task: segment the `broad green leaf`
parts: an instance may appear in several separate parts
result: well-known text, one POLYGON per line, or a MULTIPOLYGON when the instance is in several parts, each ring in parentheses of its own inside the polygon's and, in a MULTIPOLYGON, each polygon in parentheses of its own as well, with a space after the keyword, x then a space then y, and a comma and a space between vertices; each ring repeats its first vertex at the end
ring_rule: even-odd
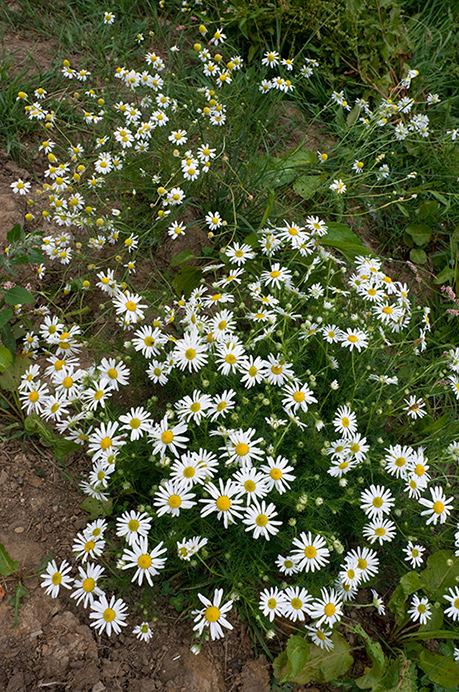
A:
POLYGON ((399 623, 405 619, 406 615, 406 609, 405 605, 408 596, 414 593, 423 587, 423 583, 417 572, 411 571, 401 577, 399 584, 394 591, 390 600, 388 606, 395 616, 396 621, 399 623))
POLYGON ((415 244, 419 246, 423 246, 427 244, 431 237, 432 230, 428 225, 423 223, 417 224, 411 224, 406 227, 405 231, 413 240, 415 244))
POLYGON ((314 196, 316 192, 321 186, 326 176, 320 175, 302 175, 294 182, 293 187, 296 193, 304 199, 309 199, 314 196))
POLYGON ((356 625, 353 630, 362 637, 364 641, 367 653, 370 658, 372 665, 369 671, 355 681, 358 687, 362 689, 373 687, 375 683, 379 681, 382 677, 386 668, 387 662, 380 644, 372 639, 360 625, 356 625))
POLYGON ((77 451, 81 446, 71 440, 67 440, 63 438, 59 438, 57 435, 57 439, 52 442, 52 446, 55 454, 58 458, 62 459, 72 452, 77 451))
POLYGON ((245 237, 243 243, 254 249, 259 247, 259 238, 255 232, 251 232, 248 236, 245 237))
POLYGON ((8 576, 16 571, 18 567, 18 562, 13 560, 10 556, 4 545, 0 543, 0 574, 3 576, 8 576))
POLYGON ((423 589, 428 596, 434 600, 441 600, 445 592, 451 587, 457 585, 457 578, 459 578, 459 557, 455 556, 453 551, 449 550, 441 550, 430 555, 427 561, 427 566, 420 574, 423 589))
POLYGON ((16 224, 7 234, 7 239, 9 243, 13 243, 16 242, 21 239, 25 238, 25 233, 19 224, 16 224))
POLYGON ((175 267, 185 263, 194 258, 194 253, 190 250, 184 250, 173 257, 170 262, 170 267, 175 267))
POLYGON ((357 120, 360 114, 361 108, 357 105, 356 104, 348 114, 346 120, 348 126, 352 126, 357 120))
POLYGON ((2 372, 8 368, 11 364, 13 359, 13 357, 9 350, 5 347, 0 345, 0 372, 2 372))
POLYGON ((326 225, 328 229, 326 234, 320 238, 320 242, 325 245, 338 249, 347 257, 352 260, 359 255, 366 255, 373 254, 363 243, 360 239, 347 225, 337 222, 331 222, 326 225))
POLYGON ((290 166, 298 167, 311 165, 317 162, 316 154, 312 151, 305 147, 298 149, 296 148, 292 150, 282 153, 279 158, 281 159, 290 166))
POLYGON ((56 435, 55 434, 51 427, 46 424, 37 414, 33 413, 26 418, 24 422, 24 426, 25 430, 28 434, 38 434, 42 440, 46 442, 50 445, 53 443, 56 435))
POLYGON ((448 689, 457 689, 459 682, 459 664, 451 658, 431 651, 423 647, 418 650, 408 647, 411 657, 432 682, 448 689))
POLYGON ((80 507, 89 514, 90 518, 93 519, 100 517, 105 517, 110 515, 112 511, 112 507, 113 503, 111 499, 105 500, 107 501, 102 501, 92 497, 88 497, 81 503, 80 507))
POLYGON ((402 652, 397 659, 391 661, 382 679, 373 686, 371 692, 419 692, 417 684, 416 667, 402 652))
POLYGON ((13 357, 13 361, 15 359, 16 343, 15 337, 12 330, 9 322, 0 327, 0 331, 1 339, 4 345, 10 352, 13 357))
POLYGON ((450 419, 450 415, 447 413, 445 413, 432 423, 423 428, 419 430, 419 433, 424 435, 425 434, 435 432, 439 430, 447 425, 450 419))
POLYGON ((30 365, 31 362, 29 358, 22 356, 16 356, 14 363, 9 366, 8 369, 0 373, 0 388, 11 392, 15 392, 21 380, 21 377, 26 370, 30 365))
POLYGON ((438 285, 448 284, 452 283, 455 277, 455 268, 450 268, 447 264, 436 277, 433 282, 438 285))
POLYGON ((0 310, 0 328, 4 326, 13 316, 13 314, 14 314, 12 310, 8 308, 9 309, 4 309, 0 310))
POLYGON ((427 256, 424 250, 416 248, 417 249, 412 249, 410 252, 410 260, 416 264, 425 264, 427 261, 427 256))
POLYGON ((200 268, 189 265, 185 265, 175 277, 172 282, 173 287, 179 297, 183 295, 189 297, 191 293, 201 282, 203 274, 200 268))
POLYGON ((15 587, 15 591, 14 596, 11 597, 8 602, 8 605, 14 607, 14 615, 15 619, 13 623, 12 628, 16 627, 18 624, 18 619, 19 609, 21 604, 20 599, 28 594, 27 590, 21 583, 17 583, 15 587))
POLYGON ((12 288, 5 291, 4 296, 5 303, 12 305, 18 305, 26 304, 34 302, 35 298, 28 290, 20 286, 16 286, 12 288))
MULTIPOLYGON (((312 681, 324 683, 335 680, 345 673, 351 666, 354 658, 349 654, 350 646, 346 641, 336 630, 331 637, 334 647, 330 652, 308 642, 297 634, 288 639, 294 641, 287 648, 287 663, 279 670, 282 682, 290 681, 299 684, 307 684, 312 681), (302 668, 298 672, 298 667, 302 664, 302 668)), ((282 657, 281 661, 286 660, 282 657)))

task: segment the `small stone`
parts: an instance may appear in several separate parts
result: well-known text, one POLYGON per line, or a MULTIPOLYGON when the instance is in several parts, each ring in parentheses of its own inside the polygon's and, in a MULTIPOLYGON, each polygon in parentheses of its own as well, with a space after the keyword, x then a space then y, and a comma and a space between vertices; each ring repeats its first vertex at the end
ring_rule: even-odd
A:
POLYGON ((25 531, 25 527, 19 526, 14 529, 15 534, 16 533, 19 534, 24 532, 25 531))

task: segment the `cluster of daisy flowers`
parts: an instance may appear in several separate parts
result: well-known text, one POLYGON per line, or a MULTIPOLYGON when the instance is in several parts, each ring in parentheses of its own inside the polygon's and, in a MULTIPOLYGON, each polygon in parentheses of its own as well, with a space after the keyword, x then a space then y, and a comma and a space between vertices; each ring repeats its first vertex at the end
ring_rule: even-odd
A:
MULTIPOLYGON (((259 594, 259 612, 271 621, 278 615, 307 626, 312 640, 327 648, 331 646, 330 633, 361 587, 377 576, 386 545, 401 541, 397 518, 404 509, 404 518, 435 526, 447 523, 454 503, 431 470, 424 449, 387 443, 384 454, 371 450, 368 431, 361 433, 366 412, 347 403, 323 409, 322 400, 343 388, 351 364, 369 351, 386 351, 409 328, 411 316, 407 286, 389 278, 377 257, 359 257, 352 274, 320 244, 328 225, 318 217, 308 217, 304 226, 295 223, 271 224, 258 233, 258 248, 237 241, 225 247, 225 262, 204 268, 206 280, 189 295, 157 309, 116 279, 114 270, 100 272, 98 287, 111 300, 131 358, 109 356, 84 367, 80 358, 86 337, 77 325, 69 326, 56 316, 45 315, 37 333, 29 333, 24 347, 32 358, 45 350, 47 365, 31 364, 20 385, 20 398, 25 411, 50 421, 65 438, 83 446, 91 457, 92 468, 82 487, 87 494, 104 502, 123 483, 138 448, 148 461, 151 504, 136 505, 116 520, 117 540, 126 544, 116 551, 118 570, 128 571, 134 584, 151 586, 167 565, 208 564, 221 540, 240 541, 246 535, 252 550, 271 562, 271 570, 294 582, 283 588, 273 585, 259 594), (159 419, 144 404, 113 413, 137 363, 155 386, 174 387, 176 399, 159 419), (356 503, 362 513, 362 526, 352 538, 361 544, 347 549, 337 509, 320 529, 316 513, 327 507, 318 492, 304 493, 306 483, 313 488, 328 477, 338 509, 356 503), (372 457, 380 458, 373 471, 378 480, 356 493, 372 457), (303 454, 306 436, 311 439, 313 462, 303 454), (321 366, 313 359, 321 353, 321 366)), ((218 639, 230 624, 227 615, 238 593, 222 606, 223 592, 218 588, 212 600, 200 593, 201 608, 194 611, 196 631, 218 639)), ((124 621, 124 603, 101 596, 98 601, 86 600, 96 627, 109 633, 124 621)), ((75 539, 75 555, 82 564, 111 555, 102 532, 95 538, 92 523, 75 539)), ((398 414, 417 418, 425 403, 414 395, 399 405, 398 414)), ((424 546, 411 540, 403 550, 412 567, 421 564, 424 546)), ((376 390, 398 386, 398 379, 371 371, 376 390)), ((60 583, 53 563, 45 582, 56 596, 60 583)), ((451 590, 452 606, 444 612, 454 619, 459 616, 451 590)), ((456 353, 447 355, 453 366, 456 353)), ((67 578, 66 567, 58 573, 67 578)))

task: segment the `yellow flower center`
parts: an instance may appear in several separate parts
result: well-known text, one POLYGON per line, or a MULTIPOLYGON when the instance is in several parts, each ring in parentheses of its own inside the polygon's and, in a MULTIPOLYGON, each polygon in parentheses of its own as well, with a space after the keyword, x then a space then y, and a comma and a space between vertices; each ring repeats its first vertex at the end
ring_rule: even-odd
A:
POLYGON ((277 603, 276 599, 272 598, 271 598, 267 601, 267 605, 270 610, 276 609, 277 603))
POLYGON ((315 547, 311 545, 312 546, 307 546, 304 550, 304 554, 308 559, 312 559, 316 557, 317 553, 317 551, 315 547))
POLYGON ((73 386, 73 379, 69 376, 68 376, 64 378, 62 383, 64 387, 64 388, 69 389, 73 386))
POLYGON ((299 391, 298 391, 293 394, 293 398, 295 402, 299 403, 303 402, 305 398, 305 394, 303 392, 299 391))
POLYGON ((291 603, 292 608, 296 609, 294 610, 299 610, 301 609, 303 605, 302 601, 298 598, 294 597, 296 598, 291 599, 290 603, 291 603))
POLYGON ((273 270, 270 274, 271 277, 274 278, 278 278, 280 275, 280 271, 276 270, 273 270))
POLYGON ((118 377, 118 373, 116 369, 112 368, 110 368, 107 372, 108 375, 110 379, 115 379, 118 377))
POLYGON ((225 361, 230 364, 232 364, 236 363, 237 359, 234 355, 230 353, 225 356, 225 361))
POLYGON ((139 521, 134 519, 131 519, 128 524, 128 529, 133 532, 137 531, 140 525, 139 521))
POLYGON ((342 425, 346 428, 350 426, 349 425, 350 423, 348 418, 347 417, 343 417, 341 420, 342 425))
POLYGON ((29 393, 29 400, 33 403, 37 402, 39 398, 39 395, 37 391, 33 391, 29 393))
POLYGON ((218 329, 223 330, 227 327, 227 323, 225 320, 221 320, 218 325, 218 329))
POLYGON ((165 430, 161 435, 161 441, 165 444, 170 444, 172 441, 174 437, 173 432, 169 430, 165 430))
POLYGON ((247 492, 252 492, 256 489, 256 485, 253 480, 248 480, 244 483, 244 487, 247 492))
POLYGON ((283 369, 281 365, 273 365, 271 368, 271 372, 275 375, 279 375, 282 373, 283 369))
POLYGON ((222 401, 218 403, 217 407, 217 411, 219 412, 225 409, 227 405, 227 403, 228 402, 222 401))
POLYGON ((236 446, 235 451, 238 456, 246 456, 249 451, 249 446, 245 443, 240 443, 236 446))
POLYGON ((248 372, 250 377, 254 377, 257 373, 258 371, 256 367, 255 366, 251 366, 248 372))
POLYGON ((196 357, 196 353, 195 349, 191 348, 188 348, 185 353, 185 357, 189 360, 191 360, 195 358, 196 357))
POLYGON ((357 565, 360 570, 364 570, 366 569, 368 564, 367 562, 368 561, 363 558, 359 558, 357 564, 357 565))
POLYGON ((352 343, 354 343, 358 341, 358 339, 355 335, 351 334, 350 336, 349 334, 348 340, 352 343))
POLYGON ((115 611, 111 608, 108 608, 104 610, 102 618, 107 622, 112 622, 116 619, 116 615, 115 611))
POLYGON ((52 578, 52 582, 54 585, 58 585, 61 584, 62 580, 62 576, 60 572, 57 572, 53 574, 52 578))
POLYGON ((103 390, 102 390, 97 390, 94 395, 94 399, 97 401, 98 401, 103 398, 104 392, 103 390))
POLYGON ((231 501, 229 497, 225 496, 221 496, 217 499, 216 504, 217 508, 221 511, 226 511, 230 508, 231 504, 231 501))
POLYGON ((384 535, 385 535, 386 531, 383 527, 379 527, 375 529, 375 535, 380 537, 384 535))
POLYGON ((139 556, 137 561, 140 568, 143 569, 147 569, 151 566, 152 562, 152 558, 147 554, 143 554, 139 556))
POLYGON ((217 607, 213 606, 211 606, 206 609, 205 614, 204 614, 207 621, 212 622, 217 622, 220 617, 220 611, 217 607))
POLYGON ((95 542, 91 540, 89 541, 87 541, 84 547, 85 552, 89 553, 90 552, 95 549, 95 542))
POLYGON ((136 418, 132 418, 129 424, 132 429, 137 429, 140 427, 141 423, 140 419, 136 418))
POLYGON ((186 478, 192 478, 195 474, 195 468, 191 466, 187 467, 183 470, 183 476, 186 478))
POLYGON ((393 310, 390 306, 385 306, 382 310, 383 313, 388 314, 386 315, 392 314, 393 310))
POLYGON ((106 437, 102 439, 100 443, 100 447, 104 450, 106 450, 110 448, 112 444, 112 441, 110 437, 106 437))
POLYGON ((201 405, 199 402, 195 402, 190 406, 190 410, 193 412, 196 412, 200 410, 201 409, 201 405))
POLYGON ((273 468, 270 472, 270 475, 273 480, 279 480, 282 476, 282 472, 281 470, 277 468, 273 468))
POLYGON ((182 501, 179 495, 174 494, 169 497, 168 501, 168 505, 172 508, 174 509, 179 507, 182 503, 182 501))
POLYGON ((417 464, 415 468, 415 471, 416 475, 420 476, 424 475, 425 471, 425 467, 423 465, 419 464, 417 464))
POLYGON ((436 514, 441 514, 444 510, 445 509, 444 504, 440 501, 436 501, 433 505, 433 509, 436 514))
POLYGON ((127 301, 125 306, 128 311, 132 311, 133 313, 136 309, 136 305, 135 302, 131 301, 127 301))
POLYGON ((381 497, 375 497, 372 501, 372 505, 376 508, 380 508, 383 504, 383 501, 381 497))
POLYGON ((155 340, 153 337, 149 336, 147 336, 144 340, 144 344, 148 347, 150 347, 154 345, 155 344, 155 340))
POLYGON ((51 413, 56 413, 60 407, 60 404, 58 403, 56 403, 52 405, 50 411, 51 409, 51 413))
POLYGON ((92 578, 87 577, 82 583, 82 587, 85 592, 89 593, 93 591, 95 587, 95 580, 92 578))
POLYGON ((266 526, 268 523, 268 518, 266 515, 262 514, 261 514, 257 516, 255 521, 257 525, 257 526, 262 527, 266 526))
POLYGON ((331 617, 335 614, 336 610, 336 608, 333 603, 329 603, 325 606, 324 611, 324 612, 327 617, 331 617))
POLYGON ((298 234, 298 230, 296 228, 292 227, 288 229, 288 233, 293 236, 299 235, 298 234))
POLYGON ((420 603, 417 608, 418 612, 422 614, 426 612, 426 608, 425 604, 421 603, 420 603))

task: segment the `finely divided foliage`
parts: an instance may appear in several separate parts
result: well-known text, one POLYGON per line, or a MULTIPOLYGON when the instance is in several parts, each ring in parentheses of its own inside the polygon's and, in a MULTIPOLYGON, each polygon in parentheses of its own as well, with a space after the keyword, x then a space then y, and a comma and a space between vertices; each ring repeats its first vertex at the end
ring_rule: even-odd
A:
MULTIPOLYGON (((317 646, 331 650, 333 631, 351 610, 360 588, 375 584, 383 564, 420 566, 434 536, 435 547, 459 547, 459 533, 454 534, 454 492, 451 481, 456 472, 457 447, 432 438, 422 445, 423 416, 438 417, 431 392, 454 404, 458 353, 447 349, 435 371, 423 374, 423 358, 430 336, 429 310, 413 312, 407 285, 388 276, 379 258, 359 255, 351 267, 325 246, 329 225, 326 218, 268 220, 247 238, 236 239, 237 213, 230 238, 224 213, 206 204, 202 178, 215 185, 225 165, 225 134, 235 108, 231 90, 246 80, 242 58, 225 53, 225 33, 217 26, 207 49, 198 44, 193 51, 195 90, 192 105, 180 101, 170 65, 153 51, 147 51, 143 68, 115 67, 116 90, 89 88, 90 73, 64 63, 63 76, 81 82, 85 97, 66 97, 86 131, 81 141, 57 142, 64 128, 51 94, 30 99, 21 93, 29 118, 41 121, 56 142, 49 138, 40 145, 49 159, 43 186, 32 201, 54 228, 41 242, 51 267, 76 268, 78 255, 99 253, 95 287, 83 276, 66 284, 65 293, 93 291, 111 308, 110 347, 90 357, 91 326, 84 330, 65 312, 47 312, 24 340, 24 353, 43 357, 23 375, 19 396, 26 415, 41 416, 88 453, 89 472, 81 487, 88 496, 100 502, 114 500, 114 516, 104 522, 90 522, 74 542, 78 571, 71 587, 68 564, 49 563, 42 586, 55 598, 61 586, 74 589, 71 595, 90 610, 90 622, 99 632, 118 633, 126 624, 127 604, 103 591, 105 572, 96 561, 108 562, 117 575, 154 591, 165 575, 181 571, 194 590, 194 630, 215 639, 223 637, 233 603, 239 602, 267 631, 277 616, 291 619, 317 646), (212 241, 215 232, 223 245, 216 264, 202 262, 194 284, 184 287, 179 299, 155 300, 135 276, 144 238, 130 231, 128 205, 120 195, 133 168, 140 172, 141 192, 150 199, 155 220, 172 240, 194 232, 185 213, 191 200, 212 241), (142 394, 127 403, 129 394, 136 391, 139 374, 147 380, 148 401, 142 394), (112 247, 116 255, 110 268, 103 253, 112 247), (211 575, 215 588, 199 593, 211 575), (450 369, 449 382, 436 376, 450 369), (115 199, 110 211, 103 199, 115 199)), ((410 71, 399 85, 396 100, 383 99, 373 107, 359 98, 360 131, 388 129, 394 142, 429 136, 429 119, 406 94, 417 71, 410 71)), ((260 62, 260 99, 294 91, 295 81, 309 79, 318 66, 314 59, 286 60, 268 49, 260 62)), ((327 185, 336 199, 370 176, 379 181, 391 174, 386 163, 376 168, 356 159, 345 180, 330 178, 327 185)), ((412 597, 410 613, 413 622, 427 623, 433 610, 423 594, 412 597)), ((457 588, 445 592, 446 615, 456 621, 459 611, 457 588)), ((30 185, 19 180, 11 186, 15 194, 30 196, 30 185)), ((152 634, 144 620, 133 630, 145 642, 152 634)), ((332 93, 331 102, 347 111, 348 105, 342 91, 332 93)), ((117 16, 106 11, 100 21, 116 26, 117 16)), ((327 155, 318 153, 321 166, 327 155)))

